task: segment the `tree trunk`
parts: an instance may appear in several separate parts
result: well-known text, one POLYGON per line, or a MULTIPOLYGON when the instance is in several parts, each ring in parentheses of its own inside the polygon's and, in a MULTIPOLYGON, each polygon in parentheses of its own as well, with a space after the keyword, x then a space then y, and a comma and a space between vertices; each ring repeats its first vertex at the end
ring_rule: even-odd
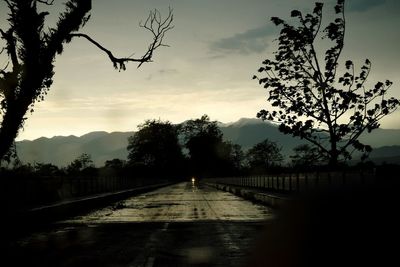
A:
POLYGON ((18 130, 23 122, 23 117, 27 110, 27 106, 25 107, 17 105, 10 103, 10 108, 6 112, 4 116, 1 124, 0 135, 0 161, 4 159, 4 157, 9 151, 14 141, 18 134, 18 130))
POLYGON ((338 152, 336 148, 336 143, 334 147, 332 144, 332 149, 329 154, 329 167, 333 169, 335 169, 338 165, 339 152, 338 152))

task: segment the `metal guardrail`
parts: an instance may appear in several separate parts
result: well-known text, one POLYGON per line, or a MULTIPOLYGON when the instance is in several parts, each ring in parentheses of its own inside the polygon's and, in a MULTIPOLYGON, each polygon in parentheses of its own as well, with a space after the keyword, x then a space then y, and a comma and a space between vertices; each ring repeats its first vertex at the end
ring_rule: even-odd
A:
POLYGON ((11 209, 36 206, 74 198, 104 193, 108 193, 140 187, 164 182, 165 180, 134 177, 117 177, 113 176, 93 177, 59 177, 23 177, 11 179, 6 177, 2 179, 0 186, 0 200, 2 204, 11 209))
POLYGON ((375 176, 373 173, 347 172, 323 172, 319 173, 295 173, 271 175, 256 176, 234 177, 207 178, 202 180, 206 182, 221 184, 264 189, 277 192, 290 193, 307 191, 317 189, 340 188, 346 188, 364 185, 371 185, 375 183, 375 176))

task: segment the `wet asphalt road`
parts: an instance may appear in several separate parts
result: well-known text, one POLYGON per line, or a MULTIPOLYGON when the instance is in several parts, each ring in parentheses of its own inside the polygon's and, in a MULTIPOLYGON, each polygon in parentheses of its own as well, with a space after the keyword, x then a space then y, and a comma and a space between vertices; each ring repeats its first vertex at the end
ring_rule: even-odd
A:
POLYGON ((49 228, 12 242, 2 250, 5 254, 3 261, 8 262, 7 266, 126 266, 242 266, 252 249, 253 244, 268 220, 273 217, 269 208, 246 201, 231 194, 208 187, 198 186, 191 183, 180 183, 130 198, 103 209, 97 210, 89 214, 57 223, 49 228))

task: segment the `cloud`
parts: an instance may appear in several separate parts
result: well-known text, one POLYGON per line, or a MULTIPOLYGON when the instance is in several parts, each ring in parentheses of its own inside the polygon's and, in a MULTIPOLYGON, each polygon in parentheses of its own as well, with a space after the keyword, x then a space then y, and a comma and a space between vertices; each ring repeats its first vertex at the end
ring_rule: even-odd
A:
POLYGON ((267 38, 275 33, 275 28, 271 25, 266 25, 261 27, 250 29, 244 32, 236 34, 230 37, 220 39, 214 42, 210 45, 210 49, 214 52, 231 53, 237 53, 247 55, 247 54, 263 52, 268 46, 267 38))
POLYGON ((359 12, 363 12, 378 6, 384 5, 386 2, 386 0, 350 0, 346 2, 349 11, 359 12))

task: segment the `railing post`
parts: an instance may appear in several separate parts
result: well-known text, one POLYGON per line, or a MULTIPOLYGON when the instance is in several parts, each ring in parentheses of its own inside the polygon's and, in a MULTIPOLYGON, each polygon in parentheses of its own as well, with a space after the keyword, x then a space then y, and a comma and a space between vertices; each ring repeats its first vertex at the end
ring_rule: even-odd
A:
POLYGON ((280 189, 280 185, 281 177, 280 175, 277 175, 277 180, 276 178, 277 182, 277 191, 281 190, 280 189))

